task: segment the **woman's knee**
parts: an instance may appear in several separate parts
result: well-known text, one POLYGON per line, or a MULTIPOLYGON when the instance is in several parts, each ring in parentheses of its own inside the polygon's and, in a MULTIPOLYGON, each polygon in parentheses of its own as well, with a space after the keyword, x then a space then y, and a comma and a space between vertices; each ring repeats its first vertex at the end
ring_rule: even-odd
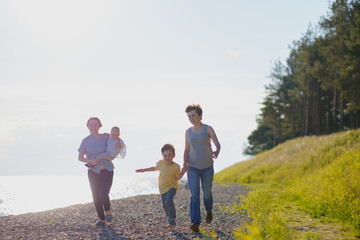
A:
POLYGON ((99 195, 99 199, 101 200, 101 202, 105 203, 103 202, 109 201, 109 197, 108 194, 104 193, 100 193, 99 195))
POLYGON ((195 195, 191 195, 191 201, 199 201, 200 199, 200 198, 199 194, 193 194, 195 195))
POLYGON ((210 191, 205 193, 204 191, 204 198, 207 199, 212 199, 212 192, 210 191))

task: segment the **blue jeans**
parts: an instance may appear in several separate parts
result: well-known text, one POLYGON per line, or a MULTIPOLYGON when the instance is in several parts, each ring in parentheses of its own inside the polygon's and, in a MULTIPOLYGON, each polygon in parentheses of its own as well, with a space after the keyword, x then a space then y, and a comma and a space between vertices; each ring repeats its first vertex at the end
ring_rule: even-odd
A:
POLYGON ((112 185, 114 172, 113 171, 109 172, 108 170, 102 170, 101 169, 100 174, 98 174, 90 170, 88 170, 88 176, 91 189, 94 203, 98 216, 101 220, 105 220, 105 217, 104 210, 109 212, 110 208, 110 202, 109 193, 112 185))
POLYGON ((163 194, 161 194, 162 204, 163 202, 163 207, 165 211, 166 215, 169 219, 175 219, 176 217, 176 212, 174 202, 173 200, 177 191, 173 188, 172 187, 169 191, 163 194))
POLYGON ((200 180, 202 186, 203 194, 205 209, 208 212, 212 211, 213 203, 212 191, 212 186, 214 171, 213 166, 202 170, 191 167, 188 167, 187 174, 189 187, 191 195, 190 211, 191 219, 191 223, 201 223, 200 204, 200 180))

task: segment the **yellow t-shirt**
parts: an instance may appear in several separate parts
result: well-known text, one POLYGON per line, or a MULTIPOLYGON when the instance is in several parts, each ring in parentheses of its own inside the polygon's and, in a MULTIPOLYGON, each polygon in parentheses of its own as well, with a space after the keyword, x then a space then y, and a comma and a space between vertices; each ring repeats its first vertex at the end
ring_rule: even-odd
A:
POLYGON ((158 181, 160 194, 163 194, 170 190, 171 188, 175 188, 177 191, 179 188, 179 184, 177 179, 175 178, 179 175, 180 171, 180 167, 177 163, 173 162, 171 165, 167 166, 164 162, 164 160, 159 160, 161 161, 158 161, 155 167, 155 169, 160 171, 158 181))

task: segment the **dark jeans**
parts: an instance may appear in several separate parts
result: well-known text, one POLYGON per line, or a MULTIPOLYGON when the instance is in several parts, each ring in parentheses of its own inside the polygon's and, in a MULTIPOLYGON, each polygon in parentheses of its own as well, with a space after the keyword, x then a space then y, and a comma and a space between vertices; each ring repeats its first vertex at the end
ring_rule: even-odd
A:
POLYGON ((176 212, 174 202, 173 200, 177 191, 173 188, 172 187, 169 191, 163 194, 161 194, 162 204, 163 202, 163 207, 165 211, 166 215, 169 219, 175 219, 176 217, 176 212))
POLYGON ((110 208, 110 202, 109 193, 112 185, 114 172, 113 171, 109 172, 108 170, 101 170, 100 174, 98 174, 90 170, 88 170, 88 176, 91 189, 94 203, 98 216, 101 220, 105 220, 105 217, 104 210, 109 212, 110 208))

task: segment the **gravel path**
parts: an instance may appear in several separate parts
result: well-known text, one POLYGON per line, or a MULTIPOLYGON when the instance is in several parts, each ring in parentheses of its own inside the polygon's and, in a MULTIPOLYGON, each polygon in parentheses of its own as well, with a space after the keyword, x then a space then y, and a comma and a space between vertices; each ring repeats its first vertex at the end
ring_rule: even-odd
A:
MULTIPOLYGON (((232 205, 233 202, 239 202, 239 195, 244 195, 247 191, 244 187, 234 184, 221 184, 215 183, 213 187, 214 207, 213 211, 214 219, 211 224, 206 224, 203 219, 201 226, 201 234, 195 234, 189 229, 190 225, 189 203, 190 197, 189 190, 185 188, 180 189, 175 197, 175 203, 177 212, 176 227, 172 229, 168 228, 167 223, 161 202, 160 196, 156 194, 150 195, 145 195, 121 199, 111 201, 114 218, 112 223, 100 228, 93 226, 97 219, 95 209, 92 203, 75 205, 43 212, 1 217, 0 220, 0 240, 6 240, 10 239, 17 240, 27 240, 52 239, 56 240, 99 239, 104 240, 117 239, 193 239, 197 238, 208 239, 212 232, 216 232, 216 239, 233 239, 232 231, 240 224, 242 219, 237 215, 221 211, 221 206, 232 205)), ((201 201, 201 208, 202 218, 205 219, 205 210, 201 201)))

